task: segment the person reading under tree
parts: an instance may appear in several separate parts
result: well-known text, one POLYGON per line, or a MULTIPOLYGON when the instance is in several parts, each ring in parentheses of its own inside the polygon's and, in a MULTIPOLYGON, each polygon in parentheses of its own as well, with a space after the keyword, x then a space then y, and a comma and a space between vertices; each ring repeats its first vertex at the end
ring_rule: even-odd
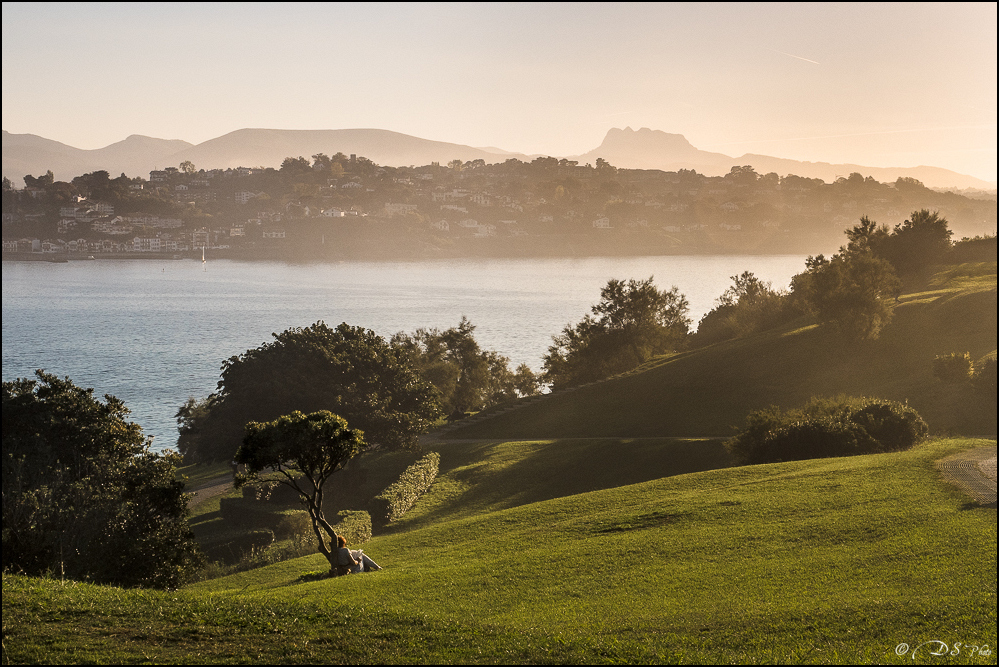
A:
POLYGON ((352 550, 347 547, 345 538, 338 534, 337 539, 338 552, 337 569, 338 574, 356 573, 377 571, 383 569, 365 554, 360 550, 352 550))

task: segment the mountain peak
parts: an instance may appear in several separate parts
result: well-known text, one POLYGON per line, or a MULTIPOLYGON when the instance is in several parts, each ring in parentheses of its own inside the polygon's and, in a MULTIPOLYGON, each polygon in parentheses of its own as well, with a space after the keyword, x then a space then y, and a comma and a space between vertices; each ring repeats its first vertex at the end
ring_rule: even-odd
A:
POLYGON ((629 127, 623 129, 617 128, 609 129, 602 143, 600 148, 617 149, 629 149, 640 145, 644 150, 653 149, 672 153, 679 151, 686 152, 696 150, 682 134, 674 134, 643 127, 636 131, 629 127))
POLYGON ((721 164, 729 160, 728 156, 697 150, 683 135, 669 133, 644 127, 637 130, 627 127, 611 128, 598 148, 576 157, 580 161, 591 161, 597 158, 602 158, 617 166, 627 166, 632 168, 673 170, 694 167, 703 172, 707 170, 718 171, 721 164))

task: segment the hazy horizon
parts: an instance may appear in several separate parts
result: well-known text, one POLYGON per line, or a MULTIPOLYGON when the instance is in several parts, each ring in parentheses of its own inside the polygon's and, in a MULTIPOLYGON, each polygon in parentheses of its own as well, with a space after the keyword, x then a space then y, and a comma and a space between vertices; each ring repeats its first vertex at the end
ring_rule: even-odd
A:
POLYGON ((737 157, 747 152, 797 160, 883 167, 937 166, 993 182, 997 180, 996 4, 341 4, 55 4, 3 3, 3 129, 16 134, 34 134, 82 149, 102 148, 134 134, 199 143, 242 128, 305 129, 379 128, 427 139, 528 154, 579 155, 598 146, 610 127, 646 128, 684 135, 696 148, 737 157))

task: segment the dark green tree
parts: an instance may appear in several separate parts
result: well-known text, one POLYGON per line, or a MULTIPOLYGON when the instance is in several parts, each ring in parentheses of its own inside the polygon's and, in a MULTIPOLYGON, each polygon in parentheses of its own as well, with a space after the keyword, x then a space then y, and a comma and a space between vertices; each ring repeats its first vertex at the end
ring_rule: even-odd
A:
POLYGON ((888 244, 880 254, 890 262, 901 276, 907 277, 918 273, 925 268, 940 262, 951 247, 951 232, 948 227, 948 221, 937 213, 922 209, 914 212, 902 223, 895 226, 888 244))
POLYGON ((3 383, 2 401, 3 511, 3 567, 32 574, 55 573, 71 578, 126 586, 175 587, 201 562, 187 521, 188 511, 182 483, 176 480, 177 455, 152 453, 138 425, 127 421, 128 410, 119 399, 106 394, 104 403, 93 397, 93 390, 78 387, 70 381, 37 370, 37 380, 21 379, 3 383))
POLYGON ((299 156, 298 158, 288 157, 283 160, 280 168, 280 172, 285 175, 291 177, 301 176, 312 173, 312 165, 306 157, 299 156))
POLYGON ((601 299, 578 324, 566 326, 561 334, 553 337, 553 343, 544 359, 543 381, 558 389, 598 380, 633 369, 654 356, 677 350, 684 345, 690 322, 688 315, 689 303, 675 286, 668 291, 656 289, 651 278, 640 281, 611 279, 601 291, 601 299))
POLYGON ((274 341, 232 357, 223 363, 217 392, 202 401, 190 401, 177 412, 180 434, 178 447, 187 460, 229 460, 238 450, 245 424, 252 421, 269 421, 297 410, 306 413, 329 409, 365 432, 370 443, 392 447, 415 447, 417 436, 441 416, 438 391, 421 377, 406 356, 372 331, 343 324, 333 329, 321 321, 309 327, 289 329, 274 336, 274 341))
POLYGON ((948 221, 937 213, 922 209, 914 212, 907 219, 890 230, 886 225, 879 226, 866 216, 861 217, 859 224, 846 231, 848 245, 841 249, 841 253, 854 254, 868 252, 891 263, 897 274, 904 278, 913 277, 929 266, 941 262, 952 246, 948 221))
POLYGON ((251 422, 246 425, 244 438, 234 460, 245 465, 249 476, 239 480, 242 484, 267 470, 280 474, 279 482, 295 490, 308 511, 319 550, 328 560, 331 570, 335 572, 337 550, 335 530, 325 517, 322 509, 324 488, 331 476, 365 448, 366 444, 360 430, 350 428, 344 419, 324 409, 307 415, 297 411, 267 423, 251 422))
POLYGON ((849 338, 856 340, 872 340, 878 338, 882 330, 892 319, 897 298, 901 291, 901 283, 890 263, 869 252, 860 252, 853 254, 838 254, 828 261, 822 255, 806 260, 807 271, 792 280, 792 290, 822 323, 831 325, 849 338))
POLYGON ((731 277, 733 284, 718 299, 715 307, 700 320, 693 344, 703 345, 747 335, 776 326, 801 314, 786 293, 773 290, 770 283, 762 281, 750 272, 746 271, 739 275, 731 277))
POLYGON ((526 365, 522 365, 514 372, 510 371, 508 358, 495 352, 482 350, 474 337, 475 326, 463 316, 458 326, 442 331, 435 329, 419 329, 412 334, 399 333, 392 337, 392 345, 406 356, 427 380, 440 391, 442 406, 447 414, 463 414, 469 411, 477 411, 494 404, 521 396, 536 395, 539 391, 538 380, 526 365))
POLYGON ((860 218, 859 224, 845 231, 849 244, 840 251, 851 253, 870 252, 883 257, 883 253, 891 233, 886 225, 879 225, 865 215, 860 218))

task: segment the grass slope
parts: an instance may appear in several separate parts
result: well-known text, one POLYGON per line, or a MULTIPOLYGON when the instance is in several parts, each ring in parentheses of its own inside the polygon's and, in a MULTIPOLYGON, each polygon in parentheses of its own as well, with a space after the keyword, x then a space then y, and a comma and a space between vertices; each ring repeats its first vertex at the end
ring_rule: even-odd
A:
POLYGON ((767 332, 748 338, 730 341, 651 362, 640 372, 566 392, 448 433, 446 437, 474 438, 731 436, 750 411, 775 405, 787 408, 800 406, 814 396, 863 395, 906 401, 919 411, 934 433, 996 434, 995 401, 975 396, 970 390, 945 385, 933 378, 932 361, 937 354, 969 351, 974 360, 997 353, 996 262, 984 262, 952 266, 938 273, 926 291, 904 295, 892 321, 878 341, 850 344, 830 330, 816 326, 767 332))
MULTIPOLYGON (((484 454, 489 463, 462 479, 469 464, 449 467, 450 491, 421 501, 409 525, 375 539, 365 548, 387 570, 369 575, 305 582, 302 573, 324 567, 321 556, 311 556, 169 592, 133 591, 3 575, 3 658, 6 663, 57 662, 456 663, 589 662, 995 663, 994 656, 971 655, 969 645, 996 647, 996 511, 974 506, 941 479, 932 462, 959 449, 995 443, 962 439, 929 442, 908 452, 711 470, 522 504, 502 497, 540 482, 570 486, 544 456, 555 444, 496 443, 484 454), (895 655, 900 642, 914 647, 932 639, 963 646, 955 657, 895 655), (510 475, 524 479, 523 485, 510 485, 510 475)), ((613 465, 608 459, 594 458, 593 469, 613 465)))

